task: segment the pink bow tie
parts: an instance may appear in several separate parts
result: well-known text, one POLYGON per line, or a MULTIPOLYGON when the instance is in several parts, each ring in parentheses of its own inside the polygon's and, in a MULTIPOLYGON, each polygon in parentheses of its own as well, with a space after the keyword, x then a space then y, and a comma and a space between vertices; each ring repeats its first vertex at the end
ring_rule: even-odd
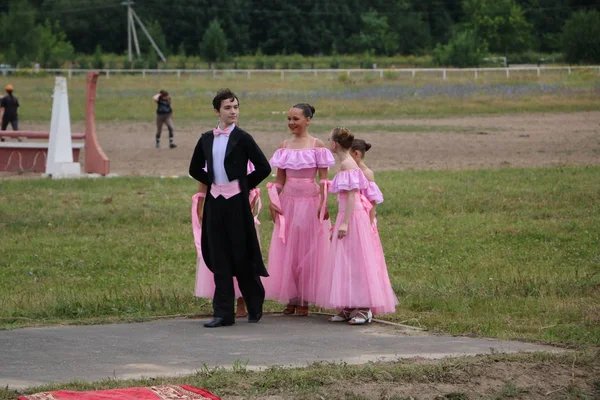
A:
POLYGON ((230 134, 231 133, 227 130, 223 130, 217 127, 213 129, 213 133, 215 137, 220 136, 218 135, 224 134, 225 136, 229 136, 230 134))

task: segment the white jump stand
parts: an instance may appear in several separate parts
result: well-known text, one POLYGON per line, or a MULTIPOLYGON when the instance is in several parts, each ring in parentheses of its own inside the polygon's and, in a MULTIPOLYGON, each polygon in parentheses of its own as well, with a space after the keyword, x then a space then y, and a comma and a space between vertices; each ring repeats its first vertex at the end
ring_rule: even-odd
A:
POLYGON ((81 176, 81 165, 77 162, 73 162, 71 130, 67 88, 67 81, 65 77, 56 77, 53 100, 52 117, 49 138, 48 155, 45 175, 54 178, 73 178, 81 176))

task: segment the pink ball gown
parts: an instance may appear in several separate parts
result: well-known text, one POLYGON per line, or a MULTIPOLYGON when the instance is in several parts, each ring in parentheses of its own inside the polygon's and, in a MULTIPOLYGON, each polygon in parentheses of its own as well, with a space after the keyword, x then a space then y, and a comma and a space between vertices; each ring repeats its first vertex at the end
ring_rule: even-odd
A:
POLYGON ((334 227, 328 262, 322 272, 316 302, 320 306, 329 309, 360 308, 370 308, 374 314, 391 313, 395 311, 395 307, 398 302, 397 298, 393 291, 386 268, 382 248, 375 227, 370 224, 369 211, 372 206, 368 200, 361 192, 368 193, 369 182, 361 170, 357 169, 338 172, 331 184, 330 193, 338 194, 338 213, 334 227), (347 236, 338 240, 338 230, 344 219, 348 196, 355 196, 355 202, 353 212, 349 219, 347 236))
POLYGON ((269 183, 269 196, 276 205, 279 201, 283 215, 276 220, 268 256, 268 270, 270 277, 265 280, 266 298, 285 304, 301 305, 314 302, 318 284, 319 270, 326 261, 329 245, 329 234, 330 222, 318 214, 320 199, 319 185, 314 181, 319 168, 327 168, 335 164, 332 153, 326 148, 316 147, 301 149, 289 149, 284 146, 276 151, 270 162, 273 167, 286 170, 286 181, 279 196, 273 183, 269 183))
MULTIPOLYGON (((191 211, 194 240, 197 252, 195 291, 195 296, 203 298, 212 298, 214 295, 215 287, 213 274, 208 268, 203 260, 201 246, 201 234, 202 228, 197 213, 197 207, 200 195, 196 193, 192 198, 192 206, 191 211)), ((258 231, 259 220, 258 222, 258 215, 261 209, 260 190, 256 188, 250 191, 249 196, 250 203, 256 200, 254 209, 256 210, 254 219, 255 221, 255 227, 258 231)), ((237 280, 234 276, 234 280, 235 298, 243 297, 239 289, 237 280)), ((254 166, 250 161, 248 164, 248 174, 254 171, 254 166)))

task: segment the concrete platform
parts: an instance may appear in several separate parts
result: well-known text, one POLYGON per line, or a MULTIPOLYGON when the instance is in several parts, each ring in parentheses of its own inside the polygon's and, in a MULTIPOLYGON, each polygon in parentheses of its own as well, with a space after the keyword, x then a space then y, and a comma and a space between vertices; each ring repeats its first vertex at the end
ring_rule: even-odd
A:
POLYGON ((230 367, 240 361, 249 368, 260 368, 268 366, 302 366, 319 361, 358 363, 381 360, 386 361, 412 357, 439 358, 450 356, 485 354, 493 352, 563 351, 553 347, 527 343, 456 337, 440 336, 373 323, 367 326, 350 326, 344 323, 328 323, 326 316, 314 315, 306 317, 271 315, 263 317, 259 324, 250 324, 243 320, 230 327, 208 329, 201 325, 206 320, 186 319, 171 319, 140 323, 87 326, 63 326, 0 331, 0 386, 20 388, 51 382, 68 382, 74 380, 92 381, 107 378, 122 378, 162 376, 171 376, 193 373, 200 368, 219 366, 230 367))

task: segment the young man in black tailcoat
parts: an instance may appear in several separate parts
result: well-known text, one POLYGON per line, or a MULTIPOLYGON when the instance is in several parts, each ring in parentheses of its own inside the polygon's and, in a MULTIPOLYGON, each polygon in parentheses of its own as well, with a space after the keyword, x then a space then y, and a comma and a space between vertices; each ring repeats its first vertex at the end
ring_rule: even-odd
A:
POLYGON ((202 253, 207 266, 213 273, 216 287, 213 299, 213 319, 203 325, 207 327, 220 327, 235 324, 234 302, 235 298, 233 277, 237 277, 238 285, 247 305, 248 315, 248 322, 255 323, 261 319, 265 292, 260 277, 268 276, 263 262, 260 248, 248 199, 250 190, 254 188, 271 173, 271 168, 267 159, 250 134, 236 126, 239 113, 239 98, 227 88, 219 91, 213 100, 213 106, 219 121, 218 127, 203 134, 197 144, 190 165, 189 174, 200 182, 199 192, 206 194, 198 203, 198 215, 202 225, 202 253), (247 175, 248 160, 254 164, 255 170, 247 175))

